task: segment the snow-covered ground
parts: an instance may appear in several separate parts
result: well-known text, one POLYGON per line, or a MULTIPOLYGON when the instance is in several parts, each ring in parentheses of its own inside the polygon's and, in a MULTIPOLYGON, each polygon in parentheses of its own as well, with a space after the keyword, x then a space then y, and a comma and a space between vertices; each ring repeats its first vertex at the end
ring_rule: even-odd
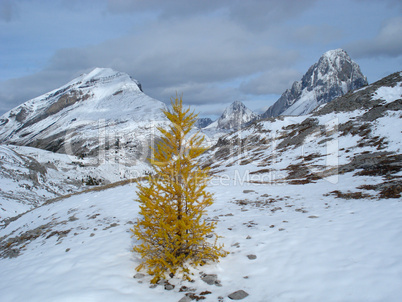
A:
POLYGON ((399 199, 380 200, 368 198, 345 200, 328 193, 340 188, 344 190, 372 182, 372 177, 353 177, 351 172, 340 176, 338 184, 334 184, 324 180, 304 185, 275 184, 267 185, 246 183, 237 176, 247 172, 239 168, 236 173, 226 172, 215 176, 209 188, 215 195, 215 202, 209 209, 209 217, 218 221, 217 233, 223 236, 220 241, 230 253, 218 263, 210 264, 194 270, 194 282, 181 281, 178 277, 167 280, 176 287, 168 292, 162 285, 150 289, 149 276, 140 279, 132 278, 141 259, 130 250, 136 242, 131 236, 130 228, 138 216, 138 205, 134 200, 136 196, 136 186, 128 185, 97 192, 85 193, 36 208, 0 230, 1 245, 0 272, 0 301, 179 301, 187 292, 178 292, 183 285, 189 287, 199 296, 201 292, 209 291, 204 301, 230 301, 228 295, 238 290, 245 290, 249 295, 243 301, 400 301, 402 274, 402 205, 399 199), (209 285, 201 280, 201 273, 217 274, 222 286, 209 285), (248 255, 255 255, 257 259, 249 259, 248 255))

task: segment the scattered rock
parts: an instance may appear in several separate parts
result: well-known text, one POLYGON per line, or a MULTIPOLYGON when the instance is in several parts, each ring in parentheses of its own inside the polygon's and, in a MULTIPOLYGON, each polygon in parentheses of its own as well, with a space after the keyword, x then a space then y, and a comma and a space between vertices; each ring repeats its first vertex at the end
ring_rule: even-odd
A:
POLYGON ((19 256, 20 252, 18 249, 10 249, 8 250, 4 252, 3 252, 1 256, 4 258, 15 258, 19 256))
POLYGON ((256 191, 253 190, 243 190, 243 193, 252 193, 256 191))
POLYGON ((141 273, 136 273, 133 277, 133 278, 140 279, 145 277, 145 274, 141 273))
POLYGON ((169 283, 166 283, 164 286, 165 290, 172 290, 176 287, 175 286, 169 283))
POLYGON ((282 228, 279 228, 278 231, 284 231, 286 229, 282 228))
POLYGON ((98 213, 96 214, 94 214, 87 219, 94 219, 101 214, 98 213))
POLYGON ((191 299, 191 300, 195 300, 197 301, 206 299, 206 297, 201 295, 199 295, 199 296, 194 293, 187 293, 186 296, 187 297, 191 299))
POLYGON ((77 218, 73 215, 74 216, 71 216, 67 219, 70 221, 75 221, 79 219, 77 218))
POLYGON ((93 233, 91 233, 90 236, 91 237, 95 236, 95 234, 93 233))
POLYGON ((164 284, 168 283, 168 281, 164 279, 159 279, 161 280, 158 280, 156 284, 159 285, 166 285, 164 284))
POLYGON ((70 248, 68 248, 64 251, 67 252, 71 251, 70 250, 70 248))
POLYGON ((209 291, 204 291, 199 294, 201 295, 207 295, 213 293, 209 291))
POLYGON ((157 285, 156 284, 152 284, 148 287, 152 289, 157 287, 157 285))
POLYGON ((312 215, 307 217, 310 218, 314 218, 312 219, 316 218, 320 218, 318 216, 312 215))
POLYGON ((189 302, 193 300, 190 298, 190 297, 186 296, 182 297, 178 302, 189 302))
POLYGON ((197 290, 194 288, 190 288, 186 286, 181 286, 181 289, 180 287, 179 292, 194 292, 197 290))
POLYGON ((251 239, 252 237, 248 235, 246 238, 247 239, 251 239))
POLYGON ((107 230, 113 227, 119 226, 119 224, 117 223, 113 223, 111 224, 107 227, 103 228, 103 230, 107 230))
POLYGON ((239 291, 234 292, 227 296, 232 300, 239 300, 243 299, 249 295, 248 293, 242 290, 237 290, 239 291))
POLYGON ((247 225, 247 227, 254 227, 255 225, 259 225, 253 221, 250 221, 246 223, 243 223, 243 225, 247 225))
POLYGON ((217 280, 217 275, 215 274, 206 274, 202 276, 201 279, 202 280, 208 284, 211 285, 215 284, 215 283, 217 280))
POLYGON ((256 255, 250 254, 251 255, 247 255, 248 259, 253 260, 254 260, 258 257, 256 255))
POLYGON ((276 207, 272 209, 271 208, 271 212, 275 212, 279 210, 283 210, 282 209, 281 207, 276 207))

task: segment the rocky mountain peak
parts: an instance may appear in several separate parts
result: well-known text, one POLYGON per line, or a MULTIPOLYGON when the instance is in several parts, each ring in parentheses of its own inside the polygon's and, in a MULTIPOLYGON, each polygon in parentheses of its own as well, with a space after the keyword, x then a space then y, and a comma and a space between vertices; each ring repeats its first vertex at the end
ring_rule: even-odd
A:
POLYGON ((225 109, 223 113, 219 119, 207 127, 210 128, 215 128, 227 130, 232 129, 238 129, 244 124, 256 118, 258 115, 249 109, 240 101, 235 101, 225 109))
POLYGON ((366 78, 361 71, 359 65, 352 60, 345 50, 341 49, 336 49, 325 52, 316 63, 312 65, 300 81, 294 82, 291 88, 286 90, 274 105, 269 108, 262 116, 265 118, 282 115, 301 115, 308 114, 320 105, 327 103, 336 98, 345 94, 349 91, 360 88, 368 84, 366 78))
POLYGON ((198 129, 204 128, 211 124, 213 121, 209 118, 198 118, 195 124, 193 125, 198 128, 200 128, 198 129))

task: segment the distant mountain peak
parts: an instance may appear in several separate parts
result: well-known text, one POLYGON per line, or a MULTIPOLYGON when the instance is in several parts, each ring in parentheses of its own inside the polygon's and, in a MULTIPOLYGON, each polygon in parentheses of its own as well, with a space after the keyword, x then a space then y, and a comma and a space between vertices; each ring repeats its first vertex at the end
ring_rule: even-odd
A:
POLYGON ((261 116, 265 118, 283 115, 303 115, 309 113, 319 106, 347 93, 349 91, 360 88, 368 84, 366 78, 362 73, 358 64, 352 60, 345 50, 341 49, 336 49, 325 52, 316 63, 312 65, 300 81, 294 82, 291 88, 286 90, 274 105, 273 105, 261 116))
POLYGON ((213 121, 209 118, 198 118, 195 124, 193 125, 196 127, 200 129, 204 128, 211 124, 213 121))
POLYGON ((208 126, 207 128, 214 128, 227 130, 232 129, 238 129, 244 124, 249 122, 257 117, 258 115, 249 109, 240 101, 235 101, 226 108, 220 118, 216 121, 208 126))

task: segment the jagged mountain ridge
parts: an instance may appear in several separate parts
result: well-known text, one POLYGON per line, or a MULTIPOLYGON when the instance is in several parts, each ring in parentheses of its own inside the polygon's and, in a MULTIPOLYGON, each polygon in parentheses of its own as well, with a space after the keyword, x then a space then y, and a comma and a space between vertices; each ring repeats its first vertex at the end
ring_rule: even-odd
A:
POLYGON ((301 115, 309 113, 319 106, 347 93, 348 92, 362 87, 368 84, 366 78, 362 73, 358 64, 354 62, 344 50, 340 49, 328 51, 322 55, 318 62, 312 65, 300 81, 294 82, 291 88, 286 90, 281 96, 267 111, 262 114, 262 118, 274 117, 281 115, 301 115))
POLYGON ((241 126, 253 120, 259 116, 249 109, 240 101, 235 101, 225 109, 223 113, 220 118, 205 128, 210 129, 214 128, 224 130, 235 130, 241 128, 241 126))
POLYGON ((82 75, 63 86, 41 96, 30 100, 6 113, 0 117, 0 142, 35 147, 59 153, 70 153, 78 155, 98 155, 100 149, 109 149, 124 144, 126 150, 136 157, 140 156, 142 146, 150 133, 154 132, 153 124, 165 124, 166 119, 161 110, 166 108, 165 104, 150 97, 143 93, 139 82, 122 72, 118 72, 108 68, 96 68, 89 73, 82 75))

